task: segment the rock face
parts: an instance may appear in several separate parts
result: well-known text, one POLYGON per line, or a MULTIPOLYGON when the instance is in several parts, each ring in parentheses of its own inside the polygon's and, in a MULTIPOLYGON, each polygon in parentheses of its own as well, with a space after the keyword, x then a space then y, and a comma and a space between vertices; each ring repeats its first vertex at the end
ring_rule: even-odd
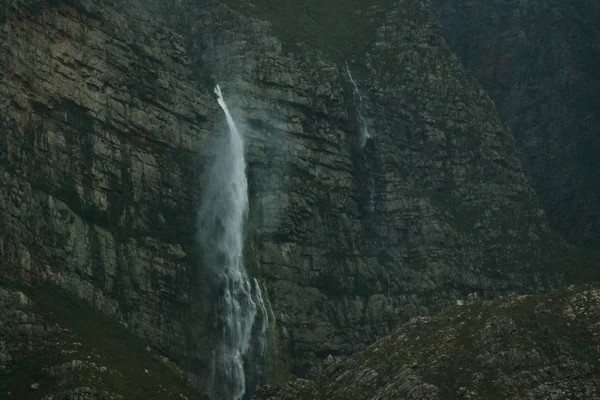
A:
POLYGON ((345 400, 350 399, 535 399, 570 398, 591 399, 600 397, 599 355, 598 338, 600 323, 600 290, 596 287, 575 287, 561 292, 531 296, 513 295, 491 301, 482 301, 471 298, 433 318, 416 318, 391 335, 379 341, 360 354, 348 359, 335 359, 330 362, 321 378, 315 382, 299 380, 278 388, 271 387, 260 390, 254 398, 258 400, 311 399, 345 400))
POLYGON ((177 34, 153 25, 144 26, 101 4, 92 7, 78 2, 17 1, 2 5, 0 112, 0 160, 2 193, 0 197, 0 247, 4 264, 0 270, 3 277, 29 282, 45 281, 55 283, 125 322, 132 330, 169 354, 178 355, 180 361, 185 359, 187 350, 206 340, 191 327, 194 290, 190 289, 196 272, 193 268, 194 216, 199 185, 198 171, 202 165, 200 150, 220 121, 216 103, 193 75, 177 34))
POLYGON ((319 374, 324 356, 354 353, 414 316, 433 313, 472 291, 492 296, 510 291, 532 291, 561 283, 563 264, 556 256, 567 251, 552 235, 523 170, 511 133, 501 121, 489 96, 464 72, 442 38, 432 5, 427 1, 400 1, 389 7, 368 8, 372 28, 364 38, 370 51, 348 63, 363 99, 363 111, 372 137, 361 150, 352 86, 343 63, 324 49, 301 44, 284 50, 267 23, 247 17, 218 2, 179 1, 171 3, 155 1, 12 0, 0 7, 0 256, 4 261, 0 277, 37 284, 51 282, 109 314, 195 375, 197 385, 203 389, 215 340, 210 318, 211 298, 196 240, 195 216, 202 196, 204 167, 214 154, 215 137, 224 132, 224 120, 211 91, 216 79, 223 88, 230 108, 246 135, 250 200, 246 252, 247 270, 261 281, 276 322, 270 326, 266 375, 270 381, 319 374))
POLYGON ((46 290, 35 291, 36 302, 19 290, 2 287, 0 282, 0 398, 26 400, 30 399, 57 400, 77 399, 108 400, 141 398, 168 399, 198 398, 198 394, 180 378, 150 353, 135 347, 125 341, 125 329, 105 320, 84 307, 74 306, 64 299, 59 301, 46 290))
POLYGON ((450 46, 460 57, 467 71, 479 80, 494 100, 502 117, 511 127, 534 183, 535 188, 553 226, 570 241, 600 248, 600 115, 600 4, 593 1, 527 1, 515 2, 500 0, 482 2, 434 0, 450 46))

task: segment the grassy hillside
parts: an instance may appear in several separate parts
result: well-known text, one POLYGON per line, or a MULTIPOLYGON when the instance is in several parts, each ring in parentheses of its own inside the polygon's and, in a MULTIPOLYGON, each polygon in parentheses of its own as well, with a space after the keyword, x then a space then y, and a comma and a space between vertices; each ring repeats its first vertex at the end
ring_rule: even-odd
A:
POLYGON ((78 393, 85 398, 106 398, 122 396, 127 399, 196 399, 200 396, 181 377, 149 351, 142 343, 118 323, 99 314, 80 300, 75 299, 53 286, 28 287, 0 281, 0 337, 6 338, 7 347, 0 350, 6 363, 0 362, 6 368, 0 368, 0 398, 30 400, 63 392, 78 393), (27 299, 26 303, 13 301, 21 298, 19 292, 24 293, 27 299), (37 389, 31 389, 34 384, 40 385, 37 389))

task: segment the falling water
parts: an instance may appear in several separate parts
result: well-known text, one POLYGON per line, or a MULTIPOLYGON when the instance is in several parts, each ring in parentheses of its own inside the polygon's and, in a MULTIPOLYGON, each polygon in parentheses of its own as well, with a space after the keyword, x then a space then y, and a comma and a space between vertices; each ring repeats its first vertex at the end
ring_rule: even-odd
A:
POLYGON ((368 211, 372 213, 375 209, 375 183, 373 178, 371 177, 369 180, 369 200, 368 211))
MULTIPOLYGON (((346 71, 353 88, 353 99, 357 114, 357 119, 359 130, 359 143, 360 149, 363 150, 370 136, 367 122, 363 114, 363 99, 357 84, 353 78, 351 72, 347 63, 345 63, 346 71)), ((368 192, 368 201, 366 204, 365 210, 369 213, 373 213, 375 209, 375 180, 373 174, 373 161, 367 156, 367 152, 361 150, 362 157, 361 167, 364 172, 364 176, 369 182, 365 185, 368 192)))
POLYGON ((353 99, 356 106, 357 112, 357 117, 359 128, 359 144, 362 149, 365 146, 367 141, 370 137, 368 130, 368 126, 366 120, 363 115, 363 100, 357 85, 352 76, 349 68, 346 62, 346 70, 349 78, 353 86, 353 99))
POLYGON ((199 240, 203 251, 204 263, 210 274, 217 296, 214 305, 214 311, 219 324, 221 341, 213 353, 212 380, 209 392, 211 399, 220 400, 237 400, 242 398, 246 391, 246 378, 244 368, 244 360, 253 343, 258 343, 260 352, 264 352, 264 335, 268 319, 260 288, 256 280, 251 281, 245 270, 243 255, 244 234, 243 230, 248 208, 248 192, 243 140, 224 101, 220 87, 216 85, 215 92, 218 97, 218 102, 225 114, 230 133, 224 143, 223 148, 219 149, 209 175, 198 217, 199 223, 199 240), (253 330, 255 322, 262 325, 253 330), (253 333, 262 337, 253 338, 253 333))
POLYGON ((265 305, 265 303, 262 297, 262 292, 260 288, 259 283, 257 279, 253 279, 254 285, 254 291, 256 299, 256 303, 259 308, 260 319, 259 332, 259 338, 261 339, 259 345, 261 346, 260 351, 262 354, 264 351, 264 340, 262 340, 264 337, 269 324, 269 314, 265 305))

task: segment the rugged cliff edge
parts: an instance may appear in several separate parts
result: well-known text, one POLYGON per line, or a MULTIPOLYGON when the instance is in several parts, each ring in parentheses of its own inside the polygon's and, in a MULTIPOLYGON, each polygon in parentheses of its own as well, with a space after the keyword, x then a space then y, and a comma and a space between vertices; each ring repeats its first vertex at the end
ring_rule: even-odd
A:
POLYGON ((574 287, 558 292, 531 296, 513 295, 491 301, 482 301, 472 297, 432 318, 416 318, 391 335, 380 340, 358 355, 347 359, 333 359, 329 361, 322 377, 315 381, 297 380, 279 388, 266 388, 259 391, 254 398, 258 400, 311 399, 317 400, 416 399, 592 399, 600 397, 600 312, 600 290, 596 287, 574 287))
POLYGON ((550 231, 525 174, 512 137, 485 91, 462 71, 458 60, 446 46, 432 5, 427 1, 401 1, 363 8, 368 24, 361 32, 365 53, 346 61, 363 98, 363 111, 372 138, 361 149, 353 88, 340 53, 311 40, 281 44, 267 23, 247 16, 217 1, 159 1, 11 0, 0 5, 0 254, 4 262, 0 277, 32 284, 53 283, 127 325, 128 329, 180 364, 203 390, 217 333, 207 316, 212 305, 196 240, 195 216, 203 193, 203 168, 214 155, 213 140, 224 132, 224 120, 211 90, 215 80, 222 84, 230 108, 246 135, 250 202, 246 250, 247 270, 262 283, 276 322, 270 326, 265 373, 253 383, 282 381, 291 376, 316 376, 326 356, 355 353, 412 317, 434 313, 471 291, 490 296, 513 291, 530 292, 581 278, 578 256, 550 231))

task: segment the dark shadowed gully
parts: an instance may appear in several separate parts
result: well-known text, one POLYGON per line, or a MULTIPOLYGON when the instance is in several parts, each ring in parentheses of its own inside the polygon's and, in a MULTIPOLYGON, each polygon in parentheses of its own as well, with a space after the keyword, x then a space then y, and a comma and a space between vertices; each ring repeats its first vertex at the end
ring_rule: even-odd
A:
POLYGON ((564 1, 528 1, 516 2, 501 0, 478 2, 459 0, 432 0, 438 9, 440 21, 444 26, 444 34, 452 50, 456 52, 469 74, 478 79, 495 101, 501 116, 511 127, 536 191, 552 225, 569 241, 600 248, 600 2, 586 0, 564 1))

